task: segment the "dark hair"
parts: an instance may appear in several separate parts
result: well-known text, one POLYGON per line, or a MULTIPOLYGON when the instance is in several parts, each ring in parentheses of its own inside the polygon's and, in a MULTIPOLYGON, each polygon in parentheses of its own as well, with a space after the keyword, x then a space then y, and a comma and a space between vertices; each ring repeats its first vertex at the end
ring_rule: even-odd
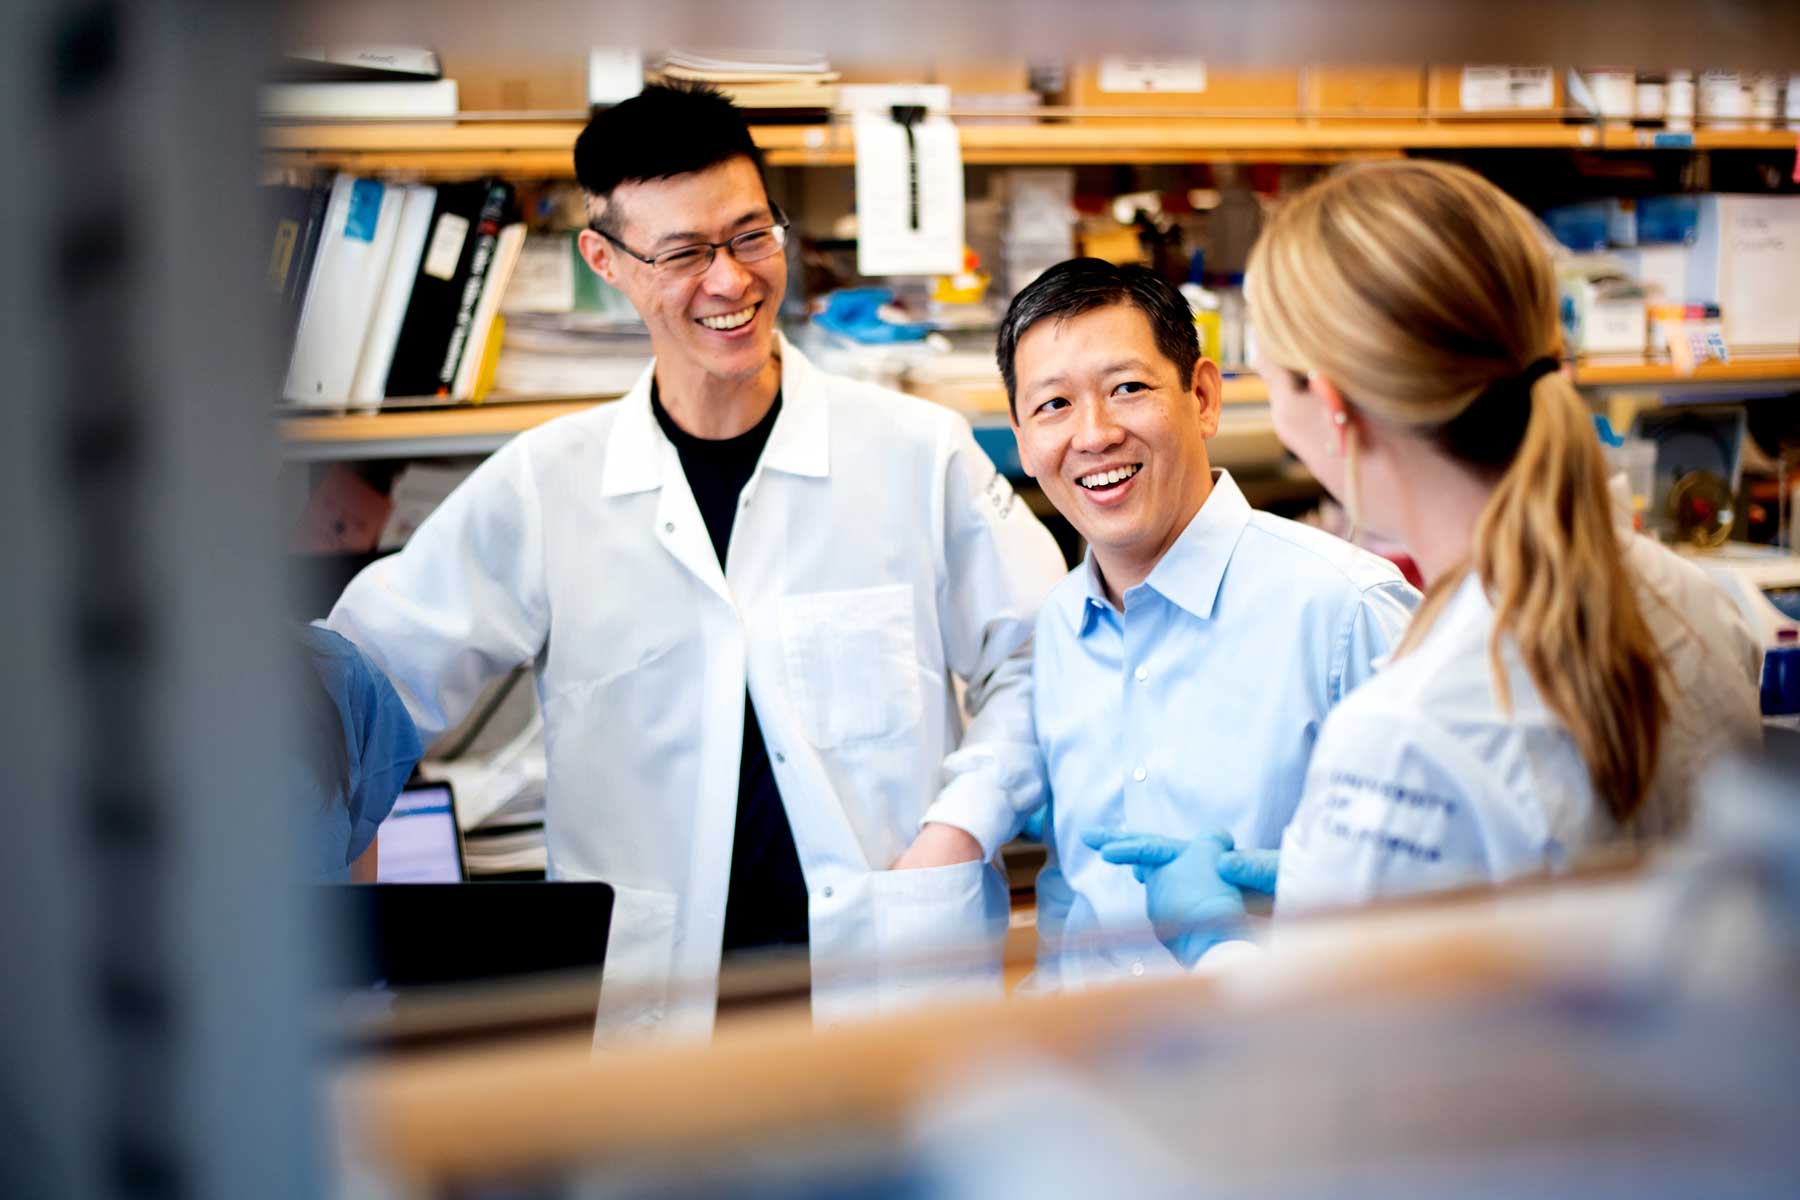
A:
MULTIPOLYGON (((739 110, 720 92, 704 84, 648 84, 641 93, 592 117, 573 147, 575 172, 580 185, 590 196, 607 200, 619 184, 663 179, 704 170, 738 156, 749 158, 767 190, 762 157, 739 110)), ((610 209, 601 222, 613 227, 610 209)))
POLYGON ((1201 352, 1190 306, 1175 288, 1149 269, 1135 265, 1120 266, 1095 257, 1069 259, 1046 270, 1013 299, 999 329, 996 356, 1007 393, 1010 411, 1016 421, 1016 353, 1019 340, 1036 323, 1047 318, 1062 320, 1115 304, 1129 303, 1148 319, 1158 350, 1176 367, 1184 387, 1190 384, 1201 352))

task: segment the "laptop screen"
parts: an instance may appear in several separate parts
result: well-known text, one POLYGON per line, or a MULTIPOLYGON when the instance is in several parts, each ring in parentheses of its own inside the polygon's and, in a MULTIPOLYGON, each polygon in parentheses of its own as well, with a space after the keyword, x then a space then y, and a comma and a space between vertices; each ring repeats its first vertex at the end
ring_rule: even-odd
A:
POLYGON ((397 799, 387 819, 380 825, 378 837, 377 880, 384 883, 455 883, 463 878, 461 846, 449 784, 435 783, 408 787, 397 799))

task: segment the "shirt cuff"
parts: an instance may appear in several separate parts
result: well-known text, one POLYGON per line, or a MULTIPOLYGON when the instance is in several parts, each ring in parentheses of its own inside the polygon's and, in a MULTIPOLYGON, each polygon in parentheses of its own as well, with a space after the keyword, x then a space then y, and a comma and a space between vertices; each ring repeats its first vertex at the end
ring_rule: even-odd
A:
POLYGON ((1265 952, 1258 944, 1247 940, 1233 939, 1217 943, 1204 953, 1191 970, 1195 975, 1212 975, 1227 971, 1243 963, 1263 959, 1265 952))
POLYGON ((1012 836, 1019 822, 1019 814, 1014 812, 1003 791, 995 784, 974 774, 958 775, 944 788, 922 817, 921 825, 935 822, 960 828, 981 844, 983 860, 991 860, 1001 844, 1012 836))

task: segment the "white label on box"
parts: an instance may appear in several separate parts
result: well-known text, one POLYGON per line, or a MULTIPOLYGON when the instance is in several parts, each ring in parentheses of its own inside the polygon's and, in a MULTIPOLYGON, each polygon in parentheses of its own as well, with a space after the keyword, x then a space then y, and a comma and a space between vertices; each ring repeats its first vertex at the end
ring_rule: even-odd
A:
POLYGON ((1547 109, 1555 106, 1554 71, 1549 67, 1502 67, 1468 66, 1462 70, 1460 89, 1460 107, 1467 111, 1495 111, 1517 109, 1547 109))
POLYGON ((1203 92, 1206 88, 1206 68, 1203 59, 1146 59, 1107 57, 1101 60, 1098 75, 1099 90, 1106 93, 1203 92))
POLYGON ((445 213, 440 215, 422 263, 422 273, 447 281, 455 275, 470 225, 466 218, 454 213, 445 213))

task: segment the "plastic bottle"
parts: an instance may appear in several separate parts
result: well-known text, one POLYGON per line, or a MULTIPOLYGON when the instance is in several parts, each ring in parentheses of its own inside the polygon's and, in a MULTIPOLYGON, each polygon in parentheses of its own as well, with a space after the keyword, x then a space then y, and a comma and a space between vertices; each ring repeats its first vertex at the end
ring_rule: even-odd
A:
POLYGON ((1202 356, 1219 362, 1221 344, 1220 303, 1217 295, 1195 283, 1189 282, 1180 286, 1181 293, 1188 303, 1193 316, 1202 356))
POLYGON ((1669 72, 1665 92, 1665 115, 1666 127, 1672 131, 1690 131, 1693 127, 1695 111, 1695 86, 1692 72, 1688 70, 1673 70, 1669 72))
POLYGON ((1246 308, 1243 290, 1243 274, 1234 272, 1228 278, 1227 284, 1219 290, 1221 334, 1221 365, 1229 369, 1242 369, 1245 365, 1245 342, 1246 308))
POLYGON ((1800 731, 1800 630, 1786 628, 1778 632, 1776 645, 1765 652, 1761 685, 1761 704, 1765 725, 1800 731))

